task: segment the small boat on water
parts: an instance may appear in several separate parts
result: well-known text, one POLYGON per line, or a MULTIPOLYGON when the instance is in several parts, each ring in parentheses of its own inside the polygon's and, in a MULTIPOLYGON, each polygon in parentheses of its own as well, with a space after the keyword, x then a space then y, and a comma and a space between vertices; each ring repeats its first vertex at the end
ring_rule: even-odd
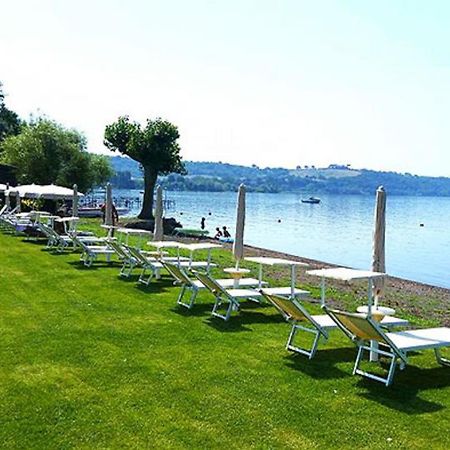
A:
POLYGON ((318 198, 314 197, 310 197, 306 199, 301 199, 302 204, 303 203, 314 204, 319 204, 321 200, 318 198))

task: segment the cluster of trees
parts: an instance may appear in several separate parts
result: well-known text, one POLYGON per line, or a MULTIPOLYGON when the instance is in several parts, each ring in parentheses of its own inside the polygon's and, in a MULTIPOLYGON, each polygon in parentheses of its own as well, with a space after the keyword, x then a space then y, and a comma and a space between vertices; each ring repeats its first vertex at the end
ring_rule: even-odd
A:
POLYGON ((0 83, 0 163, 7 164, 15 167, 15 171, 18 182, 22 184, 34 183, 39 184, 56 184, 69 187, 76 183, 81 191, 87 191, 108 181, 114 175, 108 158, 90 153, 86 151, 87 143, 86 138, 76 130, 67 128, 45 117, 40 117, 26 121, 20 120, 17 114, 7 108, 5 104, 5 96, 0 83))

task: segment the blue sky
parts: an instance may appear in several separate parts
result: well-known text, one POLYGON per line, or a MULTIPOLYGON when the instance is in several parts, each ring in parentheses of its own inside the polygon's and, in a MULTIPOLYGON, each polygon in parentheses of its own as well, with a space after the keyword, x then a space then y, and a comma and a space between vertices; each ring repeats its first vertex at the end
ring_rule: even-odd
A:
POLYGON ((102 142, 104 126, 124 113, 139 121, 158 115, 177 124, 181 134, 182 155, 187 159, 290 167, 307 164, 349 163, 353 166, 430 175, 450 176, 450 54, 450 1, 358 1, 244 0, 238 1, 172 0, 84 1, 2 1, 0 36, 0 78, 8 95, 7 104, 23 116, 39 112, 86 133, 91 151, 105 151, 102 142))

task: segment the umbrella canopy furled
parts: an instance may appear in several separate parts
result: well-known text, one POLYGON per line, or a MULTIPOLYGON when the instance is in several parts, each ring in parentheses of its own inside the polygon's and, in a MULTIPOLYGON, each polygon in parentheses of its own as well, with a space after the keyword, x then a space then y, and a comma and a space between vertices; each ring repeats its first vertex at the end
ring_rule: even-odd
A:
MULTIPOLYGON (((376 195, 375 218, 375 225, 373 237, 372 271, 379 272, 386 273, 385 256, 385 241, 386 219, 386 193, 383 186, 380 186, 377 190, 376 195)), ((384 277, 383 277, 374 281, 373 285, 375 297, 375 305, 377 305, 379 298, 382 296, 384 288, 384 277)))
POLYGON ((112 204, 113 206, 112 195, 112 187, 110 183, 107 183, 106 189, 106 193, 105 214, 105 225, 109 225, 111 226, 113 225, 112 204))
POLYGON ((246 190, 244 184, 241 184, 238 189, 237 204, 237 213, 235 235, 233 246, 233 255, 236 261, 236 267, 238 267, 240 260, 242 260, 244 256, 244 237, 245 215, 245 196, 246 190))
POLYGON ((5 189, 5 202, 8 212, 11 208, 10 199, 10 194, 9 189, 5 189))
POLYGON ((156 189, 156 198, 154 218, 154 232, 153 241, 159 241, 163 240, 163 195, 162 188, 159 184, 156 189))
POLYGON ((72 209, 72 215, 73 217, 77 217, 78 215, 78 191, 77 184, 74 184, 73 186, 73 190, 72 209))

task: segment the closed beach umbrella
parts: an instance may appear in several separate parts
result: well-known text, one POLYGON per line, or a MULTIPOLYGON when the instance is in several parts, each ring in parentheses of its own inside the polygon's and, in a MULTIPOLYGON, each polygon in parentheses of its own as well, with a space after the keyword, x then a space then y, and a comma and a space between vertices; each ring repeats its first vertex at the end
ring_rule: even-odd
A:
POLYGON ((5 198, 5 204, 7 207, 8 212, 11 208, 10 200, 9 185, 7 184, 4 192, 5 198))
POLYGON ((112 187, 110 183, 107 183, 106 190, 106 194, 105 215, 105 225, 108 225, 112 226, 113 224, 112 211, 112 187))
POLYGON ((16 212, 20 213, 21 211, 21 201, 20 196, 18 192, 15 192, 16 198, 16 212))
POLYGON ((237 212, 236 225, 235 236, 233 246, 233 255, 236 261, 236 267, 238 267, 241 259, 243 259, 244 253, 244 237, 245 215, 245 194, 246 192, 245 187, 242 183, 239 187, 237 201, 237 212))
MULTIPOLYGON (((372 270, 376 272, 380 272, 384 273, 386 271, 385 258, 385 240, 386 218, 385 219, 386 211, 386 193, 383 186, 380 186, 377 190, 376 195, 375 218, 375 225, 373 237, 373 247, 372 270)), ((373 286, 375 295, 375 307, 378 303, 379 297, 382 296, 384 288, 384 278, 374 280, 373 286)))
POLYGON ((77 184, 74 184, 73 186, 73 190, 72 209, 72 215, 73 217, 77 217, 78 215, 78 193, 77 184))
POLYGON ((163 240, 163 196, 162 187, 158 184, 156 191, 156 199, 154 219, 155 220, 154 225, 154 232, 153 241, 159 241, 163 240))

